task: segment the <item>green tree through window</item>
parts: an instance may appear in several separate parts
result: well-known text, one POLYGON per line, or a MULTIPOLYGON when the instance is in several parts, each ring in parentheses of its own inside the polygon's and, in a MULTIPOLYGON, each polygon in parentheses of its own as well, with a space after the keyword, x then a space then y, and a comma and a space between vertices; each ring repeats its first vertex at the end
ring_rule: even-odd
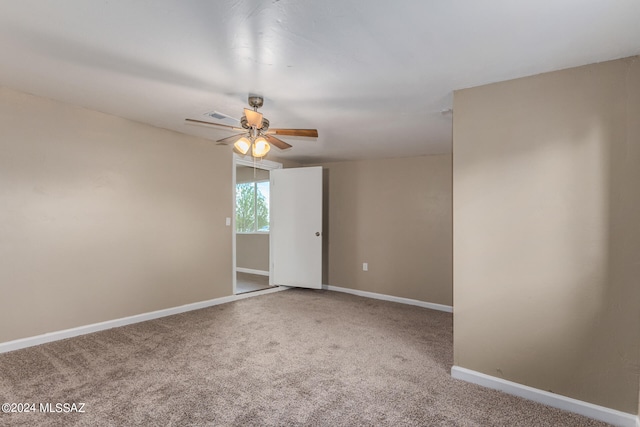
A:
POLYGON ((255 182, 241 183, 236 185, 236 232, 269 232, 269 206, 268 202, 269 188, 269 181, 264 182, 255 182))

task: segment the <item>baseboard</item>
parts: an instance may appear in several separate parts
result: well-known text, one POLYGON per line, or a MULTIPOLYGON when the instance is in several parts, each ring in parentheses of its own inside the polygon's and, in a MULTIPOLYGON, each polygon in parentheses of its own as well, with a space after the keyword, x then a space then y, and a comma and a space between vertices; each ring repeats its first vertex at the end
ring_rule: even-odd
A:
POLYGON ((237 267, 236 270, 238 272, 252 274, 258 275, 269 276, 269 271, 257 270, 253 269, 243 268, 237 267))
POLYGON ((248 298, 289 289, 288 287, 280 286, 263 290, 209 300, 170 308, 126 317, 107 321, 39 335, 31 337, 0 343, 0 353, 4 353, 46 343, 74 337, 87 334, 155 319, 168 316, 213 306, 248 298))
POLYGON ((638 416, 556 394, 499 378, 457 366, 453 366, 451 370, 451 377, 517 396, 553 407, 578 414, 617 426, 624 427, 636 427, 640 426, 640 420, 638 416))
POLYGON ((333 291, 342 292, 364 297, 401 303, 441 311, 452 313, 454 308, 451 306, 421 301, 407 298, 399 297, 359 290, 328 285, 323 285, 323 289, 333 291))

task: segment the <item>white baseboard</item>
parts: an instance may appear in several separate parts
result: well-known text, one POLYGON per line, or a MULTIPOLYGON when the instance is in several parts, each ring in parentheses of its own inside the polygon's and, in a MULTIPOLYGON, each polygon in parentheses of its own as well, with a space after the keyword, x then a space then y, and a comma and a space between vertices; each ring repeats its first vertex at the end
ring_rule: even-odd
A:
POLYGON ((401 303, 441 311, 452 313, 454 308, 451 306, 421 301, 407 298, 399 297, 359 290, 328 285, 323 285, 323 289, 347 293, 359 296, 401 303))
POLYGON ((553 407, 578 414, 617 426, 624 427, 636 427, 640 426, 640 420, 638 416, 556 394, 499 378, 457 366, 453 366, 451 370, 451 377, 517 396, 553 407))
POLYGON ((39 335, 31 337, 0 343, 0 353, 3 353, 29 347, 91 333, 159 318, 181 313, 213 306, 252 297, 281 291, 289 289, 289 287, 281 286, 263 290, 209 300, 131 316, 107 321, 39 335))
POLYGON ((258 270, 245 268, 237 267, 236 266, 236 271, 239 272, 251 274, 261 275, 265 276, 269 276, 269 271, 258 270))

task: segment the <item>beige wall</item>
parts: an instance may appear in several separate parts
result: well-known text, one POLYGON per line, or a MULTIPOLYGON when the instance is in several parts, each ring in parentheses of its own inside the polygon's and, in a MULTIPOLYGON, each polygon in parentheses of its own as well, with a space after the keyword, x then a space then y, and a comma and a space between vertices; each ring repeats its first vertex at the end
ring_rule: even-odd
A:
POLYGON ((236 267, 264 271, 269 271, 269 234, 237 234, 236 235, 236 267))
POLYGON ((454 361, 455 365, 632 414, 638 413, 638 377, 640 334, 640 226, 640 61, 631 58, 561 71, 459 91, 454 95, 454 361))
POLYGON ((232 294, 231 227, 225 226, 225 217, 232 217, 231 150, 200 139, 6 89, 0 87, 0 293, 0 342, 186 304, 232 294))
POLYGON ((323 282, 331 285, 448 305, 452 303, 451 155, 388 159, 329 163, 324 165, 324 263, 323 282), (362 271, 362 262, 369 263, 369 272, 362 271))

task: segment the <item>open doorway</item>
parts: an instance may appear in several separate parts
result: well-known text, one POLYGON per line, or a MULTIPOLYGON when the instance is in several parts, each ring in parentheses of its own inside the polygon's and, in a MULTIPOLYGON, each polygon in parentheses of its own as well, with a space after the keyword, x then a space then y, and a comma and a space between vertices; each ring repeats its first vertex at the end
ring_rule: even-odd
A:
POLYGON ((271 266, 270 257, 270 170, 282 168, 280 163, 263 160, 246 160, 234 154, 234 290, 234 294, 239 294, 258 291, 273 287, 270 277, 271 266))

